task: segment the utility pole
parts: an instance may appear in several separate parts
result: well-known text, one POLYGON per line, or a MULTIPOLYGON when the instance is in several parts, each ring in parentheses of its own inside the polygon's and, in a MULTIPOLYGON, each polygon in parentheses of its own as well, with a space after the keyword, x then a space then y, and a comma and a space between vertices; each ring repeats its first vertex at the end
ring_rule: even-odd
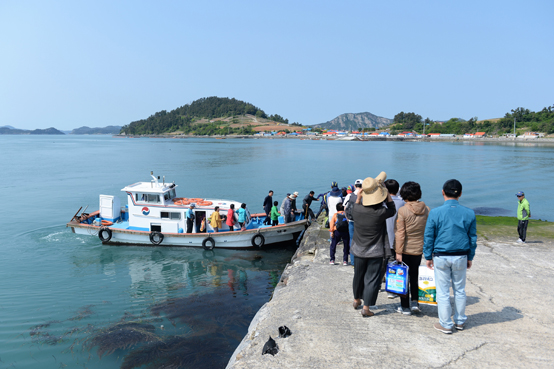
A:
POLYGON ((516 119, 514 116, 514 139, 516 136, 516 119))

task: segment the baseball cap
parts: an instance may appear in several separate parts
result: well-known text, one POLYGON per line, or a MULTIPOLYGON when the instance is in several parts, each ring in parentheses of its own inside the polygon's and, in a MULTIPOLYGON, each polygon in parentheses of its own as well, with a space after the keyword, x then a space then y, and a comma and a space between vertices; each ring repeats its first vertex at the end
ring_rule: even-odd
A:
POLYGON ((524 196, 524 192, 520 191, 519 192, 518 191, 516 195, 517 197, 524 196))
POLYGON ((449 179, 451 180, 446 181, 443 186, 443 190, 447 196, 452 197, 459 197, 462 191, 462 185, 458 180, 454 179, 449 179))
POLYGON ((335 181, 333 181, 331 185, 331 188, 336 187, 338 187, 338 183, 335 181))
POLYGON ((358 178, 355 182, 355 186, 357 187, 361 187, 363 182, 363 180, 359 179, 358 178))

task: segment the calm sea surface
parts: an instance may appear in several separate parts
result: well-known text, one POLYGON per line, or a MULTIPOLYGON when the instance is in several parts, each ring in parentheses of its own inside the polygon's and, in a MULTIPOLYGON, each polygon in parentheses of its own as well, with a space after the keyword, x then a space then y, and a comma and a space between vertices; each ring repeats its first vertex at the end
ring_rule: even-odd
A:
POLYGON ((268 299, 294 249, 263 251, 216 251, 209 254, 200 249, 103 246, 97 238, 73 235, 64 225, 80 207, 90 205, 88 212, 98 209, 98 194, 118 195, 125 199, 120 189, 131 183, 150 180, 150 171, 178 184, 177 193, 183 197, 217 197, 247 202, 251 211, 261 211, 263 200, 269 189, 275 190, 274 200, 281 201, 287 192, 299 191, 301 198, 312 189, 318 194, 328 190, 332 181, 337 181, 341 187, 383 171, 401 183, 411 180, 421 183, 424 201, 432 208, 442 204, 441 190, 444 180, 458 178, 464 187, 461 203, 484 214, 515 216, 517 191, 524 190, 531 205, 533 218, 553 221, 551 196, 546 192, 554 182, 554 147, 518 144, 386 142, 349 142, 249 139, 122 139, 103 136, 0 136, 2 211, 0 233, 0 368, 102 368, 213 367, 223 367, 245 333, 252 317, 268 299))

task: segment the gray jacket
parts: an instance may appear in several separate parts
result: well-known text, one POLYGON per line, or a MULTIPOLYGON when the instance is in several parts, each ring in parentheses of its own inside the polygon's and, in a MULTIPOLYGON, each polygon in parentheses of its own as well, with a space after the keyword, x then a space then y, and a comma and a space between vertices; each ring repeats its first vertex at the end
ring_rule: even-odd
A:
POLYGON ((389 257, 391 253, 387 234, 386 219, 396 215, 396 208, 394 202, 386 202, 386 207, 381 204, 366 206, 359 204, 354 204, 352 211, 352 215, 356 225, 354 229, 354 235, 352 245, 352 251, 354 256, 364 258, 378 258, 389 257))

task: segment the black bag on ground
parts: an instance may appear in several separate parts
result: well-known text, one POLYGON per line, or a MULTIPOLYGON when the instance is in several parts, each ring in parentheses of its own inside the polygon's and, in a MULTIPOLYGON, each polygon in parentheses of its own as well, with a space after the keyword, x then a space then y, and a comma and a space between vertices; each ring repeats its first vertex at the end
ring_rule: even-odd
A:
POLYGON ((290 329, 286 326, 281 326, 278 328, 279 332, 279 337, 284 338, 285 338, 291 335, 291 333, 290 329))
POLYGON ((275 341, 270 336, 268 341, 265 344, 263 348, 262 355, 266 354, 270 354, 273 356, 278 353, 278 348, 275 341))

